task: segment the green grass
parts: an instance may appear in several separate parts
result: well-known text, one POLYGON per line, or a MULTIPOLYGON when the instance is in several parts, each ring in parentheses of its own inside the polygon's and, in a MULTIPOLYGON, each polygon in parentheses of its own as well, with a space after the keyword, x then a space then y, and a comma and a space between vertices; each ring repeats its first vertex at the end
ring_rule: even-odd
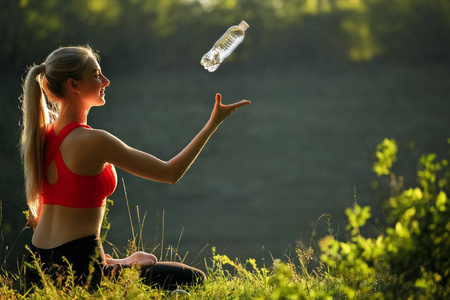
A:
MULTIPOLYGON (((313 255, 312 250, 304 251, 297 249, 294 259, 285 258, 283 262, 279 260, 273 260, 258 266, 255 259, 247 259, 244 263, 238 259, 232 260, 225 255, 215 254, 216 248, 212 247, 210 257, 205 263, 205 267, 208 278, 203 285, 191 287, 179 287, 191 293, 189 299, 300 299, 297 297, 310 298, 330 295, 334 288, 339 282, 328 275, 323 266, 310 273, 307 266, 313 255)), ((97 289, 89 290, 85 287, 74 285, 70 278, 74 277, 69 271, 67 276, 68 280, 62 284, 51 280, 48 275, 41 273, 43 286, 32 290, 25 290, 22 275, 24 274, 6 273, 0 275, 0 299, 140 299, 188 299, 183 296, 171 296, 170 292, 147 286, 139 281, 139 272, 135 269, 124 269, 115 281, 105 278, 97 289)), ((168 246, 165 257, 176 258, 182 262, 182 258, 177 252, 177 248, 168 246)), ((131 252, 138 248, 139 241, 132 239, 126 252, 131 252)), ((40 268, 38 263, 36 268, 40 268)))

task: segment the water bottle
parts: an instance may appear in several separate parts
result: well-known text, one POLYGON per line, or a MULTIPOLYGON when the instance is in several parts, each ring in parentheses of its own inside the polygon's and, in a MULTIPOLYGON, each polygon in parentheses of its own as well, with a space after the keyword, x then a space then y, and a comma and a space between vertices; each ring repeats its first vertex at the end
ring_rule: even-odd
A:
POLYGON ((245 35, 245 31, 250 27, 245 21, 241 21, 239 25, 233 26, 228 29, 224 34, 214 45, 210 51, 203 56, 200 63, 204 66, 204 68, 210 72, 214 72, 219 66, 234 50, 243 40, 245 35))

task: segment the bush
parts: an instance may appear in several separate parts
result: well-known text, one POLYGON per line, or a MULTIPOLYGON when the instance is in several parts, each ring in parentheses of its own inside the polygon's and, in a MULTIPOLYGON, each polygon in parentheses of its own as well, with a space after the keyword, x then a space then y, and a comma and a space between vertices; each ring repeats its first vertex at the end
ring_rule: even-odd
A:
MULTIPOLYGON (((365 299, 380 298, 394 299, 403 298, 443 299, 450 297, 450 262, 449 258, 450 248, 450 211, 448 198, 450 175, 448 160, 436 161, 436 154, 427 154, 420 158, 417 176, 420 186, 401 191, 391 196, 388 202, 390 227, 386 229, 385 234, 375 239, 361 237, 359 230, 370 216, 370 208, 356 205, 346 210, 349 221, 348 228, 352 238, 347 242, 341 242, 329 236, 319 241, 322 252, 321 258, 330 268, 331 275, 343 278, 339 289, 350 298, 361 298, 365 299)), ((386 140, 376 148, 378 161, 373 166, 379 176, 388 175, 395 178, 391 172, 392 163, 396 161, 396 146, 394 140, 386 140)))

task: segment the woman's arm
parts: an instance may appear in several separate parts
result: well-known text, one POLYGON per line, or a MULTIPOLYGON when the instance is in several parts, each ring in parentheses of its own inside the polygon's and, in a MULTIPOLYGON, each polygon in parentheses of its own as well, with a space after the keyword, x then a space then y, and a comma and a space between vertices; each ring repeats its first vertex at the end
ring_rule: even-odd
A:
POLYGON ((155 181, 175 184, 184 174, 189 168, 203 148, 205 144, 221 123, 237 109, 244 105, 249 104, 251 101, 245 100, 229 105, 223 105, 221 102, 221 95, 216 93, 216 99, 214 108, 210 118, 204 127, 186 147, 178 154, 169 161, 163 161, 147 153, 137 150, 126 145, 121 141, 112 135, 103 131, 99 131, 97 142, 97 153, 103 162, 109 162, 124 170, 136 175, 155 181))

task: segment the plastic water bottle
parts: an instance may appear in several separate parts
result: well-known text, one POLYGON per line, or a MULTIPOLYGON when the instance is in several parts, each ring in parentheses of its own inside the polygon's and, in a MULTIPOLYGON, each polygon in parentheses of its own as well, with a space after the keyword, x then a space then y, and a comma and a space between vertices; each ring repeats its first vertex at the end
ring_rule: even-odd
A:
POLYGON ((245 21, 241 21, 239 25, 233 26, 228 29, 223 35, 214 45, 210 51, 203 56, 200 63, 204 66, 204 68, 210 72, 214 72, 218 68, 225 58, 227 58, 234 50, 243 40, 245 35, 245 31, 250 27, 245 21))

